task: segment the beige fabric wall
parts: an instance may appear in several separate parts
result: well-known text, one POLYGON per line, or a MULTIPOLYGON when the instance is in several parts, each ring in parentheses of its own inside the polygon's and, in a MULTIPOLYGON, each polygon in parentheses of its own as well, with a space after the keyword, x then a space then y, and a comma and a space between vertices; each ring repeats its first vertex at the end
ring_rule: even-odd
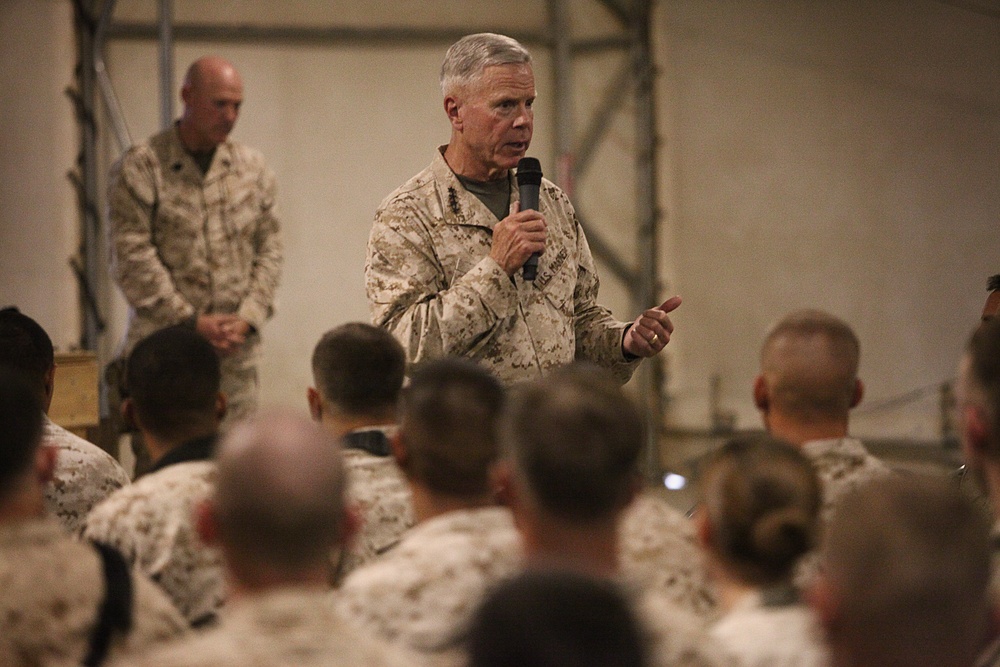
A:
MULTIPOLYGON (((672 424, 700 428, 708 425, 709 377, 721 377, 723 407, 737 414, 741 428, 759 425, 748 395, 759 343, 767 324, 789 309, 809 305, 828 309, 854 322, 864 345, 862 369, 873 403, 950 378, 959 349, 983 302, 985 276, 1000 271, 997 247, 1000 195, 1000 20, 931 0, 851 2, 669 0, 658 5, 656 28, 661 145, 660 164, 664 293, 685 295, 669 357, 672 424)), ((263 150, 277 174, 288 255, 277 315, 265 330, 264 399, 303 408, 311 347, 323 331, 347 320, 368 318, 361 276, 365 243, 373 211, 384 196, 429 162, 434 146, 449 139, 435 78, 446 44, 415 47, 247 45, 179 43, 174 54, 178 80, 191 59, 210 51, 236 61, 246 80, 246 104, 234 136, 263 150)), ((29 64, 23 73, 4 66, 3 118, 6 126, 0 185, 0 301, 18 301, 64 343, 77 337, 76 289, 65 263, 77 239, 73 194, 64 178, 76 152, 75 126, 61 90, 72 81, 72 12, 63 0, 10 0, 0 4, 0 55, 29 64)), ((372 3, 174 0, 178 20, 441 27, 445 25, 521 32, 544 24, 544 2, 398 2, 391 15, 372 3)), ((629 259, 633 257, 632 110, 627 104, 574 197, 582 211, 629 259)), ((140 140, 158 129, 156 44, 118 40, 108 48, 108 64, 134 138, 140 140)), ((901 407, 858 416, 855 429, 864 435, 936 437, 936 399, 930 392, 901 407)), ((533 152, 553 174, 550 58, 536 45, 539 99, 533 152)), ((576 70, 577 124, 582 127, 620 56, 591 57, 576 70)), ((576 34, 611 33, 608 17, 594 0, 575 0, 573 18, 576 34)), ((102 342, 102 355, 111 355, 125 322, 122 298, 108 284, 104 304, 114 329, 102 342)), ((626 289, 604 271, 603 299, 621 318, 631 318, 626 289)), ((119 19, 152 21, 153 3, 121 0, 119 19)), ((109 162, 119 152, 106 130, 101 144, 109 162)))

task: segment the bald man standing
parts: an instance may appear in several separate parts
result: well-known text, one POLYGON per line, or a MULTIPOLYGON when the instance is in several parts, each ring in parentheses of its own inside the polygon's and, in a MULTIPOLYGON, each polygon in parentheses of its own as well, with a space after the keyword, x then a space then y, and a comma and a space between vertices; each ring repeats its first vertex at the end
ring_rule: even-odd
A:
POLYGON ((761 353, 761 371, 753 385, 754 399, 769 433, 799 447, 815 466, 823 484, 824 518, 828 519, 837 500, 846 492, 870 479, 890 474, 888 465, 870 454, 861 441, 848 436, 849 413, 862 399, 864 386, 858 375, 860 344, 856 334, 847 323, 823 311, 808 309, 789 313, 771 328, 765 339, 761 353))
POLYGON ((222 360, 222 391, 228 396, 228 421, 238 420, 253 411, 257 398, 257 365, 261 328, 271 315, 282 262, 280 227, 275 212, 275 179, 259 152, 227 138, 235 126, 243 99, 242 79, 232 64, 218 56, 206 56, 192 63, 180 91, 185 108, 178 122, 143 144, 130 148, 110 170, 109 207, 113 275, 131 306, 122 355, 151 332, 171 325, 186 324, 209 340, 222 360))

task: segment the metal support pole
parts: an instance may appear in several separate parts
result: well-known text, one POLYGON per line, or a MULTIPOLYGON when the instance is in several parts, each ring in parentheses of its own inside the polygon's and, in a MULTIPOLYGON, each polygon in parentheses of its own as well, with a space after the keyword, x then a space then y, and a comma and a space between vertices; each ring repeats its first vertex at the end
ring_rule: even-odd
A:
POLYGON ((159 26, 159 36, 160 110, 161 128, 166 129, 173 123, 173 96, 174 92, 173 61, 173 0, 159 0, 158 14, 159 26))
MULTIPOLYGON (((651 43, 651 26, 652 0, 635 0, 631 19, 633 76, 635 84, 636 170, 636 195, 638 226, 637 236, 640 280, 635 295, 637 312, 659 303, 658 239, 657 228, 659 212, 657 194, 655 82, 651 43)), ((646 468, 650 478, 658 478, 662 470, 659 454, 659 441, 662 433, 665 402, 663 355, 658 355, 643 362, 640 376, 641 388, 648 424, 646 468)))
POLYGON ((573 194, 573 160, 574 128, 572 82, 572 72, 573 64, 569 14, 566 0, 548 0, 549 25, 553 48, 553 73, 555 117, 554 146, 556 173, 554 180, 571 198, 573 194))

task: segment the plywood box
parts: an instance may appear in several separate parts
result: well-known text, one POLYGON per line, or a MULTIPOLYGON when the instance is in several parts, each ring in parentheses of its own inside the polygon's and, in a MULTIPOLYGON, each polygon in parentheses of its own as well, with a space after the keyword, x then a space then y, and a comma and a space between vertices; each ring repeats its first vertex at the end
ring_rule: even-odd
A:
POLYGON ((99 424, 98 369, 95 353, 87 351, 76 352, 57 352, 55 356, 56 367, 53 399, 48 413, 53 422, 85 438, 87 429, 99 424))

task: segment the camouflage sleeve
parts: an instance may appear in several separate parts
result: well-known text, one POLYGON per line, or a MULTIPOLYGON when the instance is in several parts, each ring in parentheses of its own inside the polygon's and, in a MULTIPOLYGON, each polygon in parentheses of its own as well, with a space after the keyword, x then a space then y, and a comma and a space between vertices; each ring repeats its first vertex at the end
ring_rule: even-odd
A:
POLYGON ((574 294, 576 346, 575 355, 576 359, 585 359, 610 370, 622 384, 629 380, 639 363, 639 359, 627 360, 622 349, 622 340, 629 323, 618 321, 609 310, 597 303, 599 280, 589 246, 583 230, 570 205, 567 201, 576 229, 579 261, 577 284, 574 294))
POLYGON ((423 222, 426 215, 415 206, 396 200, 378 211, 369 241, 365 271, 367 294, 372 310, 374 324, 389 329, 405 347, 410 362, 450 355, 474 356, 476 345, 503 319, 513 316, 518 306, 516 287, 497 262, 487 254, 449 285, 431 234, 423 222))
POLYGON ((168 270, 161 261, 152 236, 152 221, 158 202, 155 181, 155 168, 152 158, 140 149, 131 149, 112 168, 109 178, 110 251, 113 276, 131 307, 164 326, 184 321, 195 314, 195 309, 178 291, 168 270))
POLYGON ((260 193, 260 212, 254 240, 255 252, 249 289, 238 310, 239 316, 259 330, 267 319, 273 314, 274 295, 280 278, 283 258, 283 246, 280 230, 280 224, 276 214, 275 195, 276 188, 274 174, 263 165, 259 181, 260 193))

